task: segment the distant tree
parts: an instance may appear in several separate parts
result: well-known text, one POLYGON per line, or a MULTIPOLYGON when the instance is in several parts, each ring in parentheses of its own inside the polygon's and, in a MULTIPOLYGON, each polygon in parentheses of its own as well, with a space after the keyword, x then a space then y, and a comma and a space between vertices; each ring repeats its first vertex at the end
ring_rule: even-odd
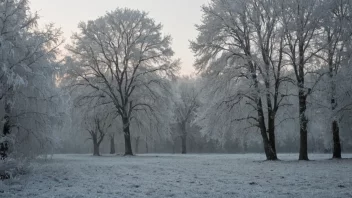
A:
POLYGON ((84 88, 89 86, 91 90, 84 98, 89 101, 92 98, 105 98, 106 102, 113 105, 123 124, 123 128, 125 144, 125 155, 133 155, 131 143, 131 132, 130 130, 131 122, 139 116, 146 115, 145 117, 155 120, 159 123, 163 122, 162 120, 169 117, 164 116, 164 112, 167 107, 170 83, 168 78, 178 67, 178 62, 172 62, 173 51, 170 47, 171 41, 171 37, 161 35, 162 25, 158 24, 144 12, 127 9, 117 9, 95 20, 79 24, 80 33, 74 34, 72 38, 74 43, 68 47, 75 62, 72 67, 70 73, 71 78, 76 79, 72 86, 84 88))
POLYGON ((135 140, 135 153, 138 153, 139 151, 140 137, 139 136, 134 138, 135 140))
POLYGON ((105 115, 100 114, 93 111, 92 113, 94 114, 90 119, 88 114, 87 118, 88 117, 85 124, 89 133, 90 134, 93 145, 93 155, 96 156, 100 156, 100 145, 103 141, 105 137, 108 133, 108 128, 111 127, 111 120, 105 115))
POLYGON ((195 79, 185 78, 181 78, 177 80, 175 94, 176 95, 174 109, 175 107, 175 114, 177 126, 175 130, 177 134, 174 138, 177 139, 178 137, 181 138, 181 153, 186 155, 187 151, 187 139, 189 135, 188 131, 193 120, 195 115, 196 110, 199 104, 200 88, 201 86, 197 87, 197 83, 195 79))
POLYGON ((115 133, 111 133, 109 136, 110 140, 110 154, 115 154, 116 153, 115 146, 115 133))

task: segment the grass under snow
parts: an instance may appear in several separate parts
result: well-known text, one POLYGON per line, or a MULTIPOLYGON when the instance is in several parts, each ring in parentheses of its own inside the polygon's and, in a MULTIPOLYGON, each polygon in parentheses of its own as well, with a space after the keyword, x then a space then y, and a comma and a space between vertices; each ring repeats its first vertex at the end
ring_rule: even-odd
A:
MULTIPOLYGON (((298 155, 284 154, 278 156, 282 161, 274 162, 264 161, 264 156, 259 154, 217 155, 167 155, 151 154, 131 157, 112 156, 94 157, 90 155, 55 155, 52 160, 38 160, 32 164, 32 171, 26 175, 0 183, 0 197, 9 198, 17 197, 40 198, 65 198, 146 197, 265 197, 315 197, 319 198, 342 197, 352 197, 352 159, 334 160, 329 160, 330 155, 320 154, 310 154, 311 161, 297 161, 298 155)), ((352 155, 344 155, 344 157, 352 158, 352 155)))

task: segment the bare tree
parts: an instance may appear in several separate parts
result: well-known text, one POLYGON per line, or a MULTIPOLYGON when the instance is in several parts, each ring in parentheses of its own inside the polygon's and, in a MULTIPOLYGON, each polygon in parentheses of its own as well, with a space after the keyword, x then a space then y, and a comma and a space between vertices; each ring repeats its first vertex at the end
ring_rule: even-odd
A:
POLYGON ((110 154, 115 154, 116 153, 115 146, 115 133, 111 133, 109 136, 110 140, 110 154))
POLYGON ((324 62, 328 67, 328 74, 329 79, 328 82, 329 89, 324 89, 329 91, 331 118, 331 133, 333 136, 333 158, 341 158, 341 147, 339 123, 341 111, 344 111, 349 105, 340 104, 343 98, 339 92, 343 93, 344 96, 351 89, 343 85, 342 81, 349 81, 349 77, 341 75, 341 72, 346 72, 346 68, 341 71, 341 68, 348 66, 348 62, 351 58, 349 46, 351 45, 352 33, 350 17, 352 9, 350 1, 340 0, 338 1, 326 0, 326 9, 328 12, 322 26, 323 30, 322 43, 323 49, 321 54, 315 55, 324 62), (336 88, 338 84, 340 88, 336 88))
POLYGON ((93 155, 96 156, 100 156, 100 145, 104 139, 104 138, 108 133, 107 131, 108 129, 111 125, 106 117, 101 117, 97 114, 95 114, 93 120, 87 119, 87 121, 92 121, 89 123, 86 122, 87 128, 88 126, 87 130, 89 133, 91 137, 90 139, 92 140, 93 146, 93 155))
POLYGON ((138 136, 134 138, 135 140, 135 153, 138 153, 139 151, 140 137, 141 136, 138 136))
POLYGON ((318 82, 325 73, 321 73, 317 72, 322 65, 317 64, 314 61, 315 56, 324 48, 318 45, 319 43, 319 38, 322 32, 321 29, 321 23, 324 19, 322 9, 322 1, 318 0, 305 1, 301 0, 281 1, 282 8, 281 19, 285 34, 285 43, 287 47, 284 51, 291 63, 294 73, 296 84, 298 90, 299 110, 300 136, 300 143, 299 160, 308 160, 308 119, 306 115, 307 105, 307 97, 311 94, 318 82), (310 75, 310 81, 307 82, 308 75, 310 75), (316 76, 316 78, 312 80, 312 76, 316 76))
POLYGON ((177 62, 172 62, 173 52, 170 47, 171 41, 171 36, 163 36, 161 32, 162 28, 162 24, 156 24, 154 20, 148 17, 147 13, 134 10, 124 9, 117 9, 106 14, 106 15, 88 23, 80 23, 79 28, 81 33, 73 34, 74 44, 68 47, 75 62, 70 74, 74 76, 75 82, 72 84, 77 87, 91 87, 92 91, 87 95, 86 99, 104 97, 108 100, 107 102, 113 104, 122 121, 125 143, 125 155, 133 155, 131 143, 131 133, 130 129, 131 121, 139 114, 147 114, 149 118, 160 121, 165 117, 161 115, 160 107, 166 106, 168 91, 169 84, 168 75, 171 75, 178 67, 177 62))
MULTIPOLYGON (((289 80, 285 74, 287 70, 283 58, 284 37, 280 25, 278 1, 269 0, 263 1, 249 0, 251 1, 238 0, 234 1, 224 0, 213 0, 211 4, 202 8, 205 15, 203 24, 197 27, 200 32, 196 42, 191 43, 193 50, 198 57, 196 63, 196 67, 203 72, 208 78, 210 87, 215 87, 212 94, 218 94, 223 91, 224 98, 220 98, 213 109, 216 111, 231 111, 236 115, 232 116, 224 116, 223 118, 229 120, 228 126, 232 126, 232 122, 241 122, 245 121, 251 125, 247 128, 255 127, 259 129, 263 142, 264 150, 268 160, 277 160, 275 141, 275 128, 276 116, 280 107, 284 106, 283 99, 288 95, 287 90, 282 89, 282 85, 289 80), (235 111, 240 111, 242 105, 246 105, 254 111, 245 112, 245 115, 235 111)), ((215 119, 220 119, 221 116, 215 116, 215 119)), ((231 129, 224 127, 227 132, 231 129)))
POLYGON ((188 130, 189 126, 193 120, 195 115, 195 111, 199 104, 199 99, 200 85, 198 88, 196 80, 187 78, 179 78, 177 84, 175 104, 175 114, 177 125, 178 126, 176 132, 178 135, 174 139, 181 138, 181 148, 182 146, 181 153, 183 154, 187 154, 187 139, 189 135, 188 130))

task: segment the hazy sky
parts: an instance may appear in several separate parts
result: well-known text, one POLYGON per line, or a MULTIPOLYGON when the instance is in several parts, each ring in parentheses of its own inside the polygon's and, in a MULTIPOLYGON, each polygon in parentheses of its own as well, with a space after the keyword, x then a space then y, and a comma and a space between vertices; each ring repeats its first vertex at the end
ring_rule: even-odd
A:
POLYGON ((193 65, 194 58, 192 53, 189 48, 189 40, 195 39, 197 35, 194 25, 200 23, 201 17, 202 15, 200 6, 208 2, 208 0, 31 0, 31 7, 33 11, 38 11, 41 18, 40 23, 46 23, 53 22, 63 30, 66 41, 68 41, 73 32, 77 31, 77 26, 80 21, 85 21, 93 19, 103 15, 108 11, 114 10, 118 7, 125 7, 142 10, 149 12, 150 17, 154 18, 157 22, 161 22, 164 26, 163 32, 169 34, 173 37, 173 48, 176 53, 175 57, 182 59, 182 67, 181 74, 190 74, 194 72, 193 65))

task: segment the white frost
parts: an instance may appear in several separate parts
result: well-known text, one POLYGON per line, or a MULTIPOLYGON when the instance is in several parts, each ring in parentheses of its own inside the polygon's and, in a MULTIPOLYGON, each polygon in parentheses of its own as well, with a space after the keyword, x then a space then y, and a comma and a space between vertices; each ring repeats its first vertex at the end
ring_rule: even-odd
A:
MULTIPOLYGON (((352 197, 352 182, 351 178, 352 172, 352 159, 336 160, 328 160, 331 155, 319 154, 313 154, 309 157, 314 160, 308 162, 296 160, 297 154, 284 154, 278 156, 285 161, 273 162, 266 162, 264 155, 257 154, 235 155, 154 155, 142 155, 135 157, 104 156, 99 158, 88 155, 54 155, 53 160, 45 163, 38 161, 33 164, 33 171, 19 180, 6 181, 6 184, 0 182, 0 197, 12 198, 23 197, 33 198, 50 197, 93 197, 183 197, 311 197, 352 197)), ((351 159, 352 155, 343 155, 351 159)))

